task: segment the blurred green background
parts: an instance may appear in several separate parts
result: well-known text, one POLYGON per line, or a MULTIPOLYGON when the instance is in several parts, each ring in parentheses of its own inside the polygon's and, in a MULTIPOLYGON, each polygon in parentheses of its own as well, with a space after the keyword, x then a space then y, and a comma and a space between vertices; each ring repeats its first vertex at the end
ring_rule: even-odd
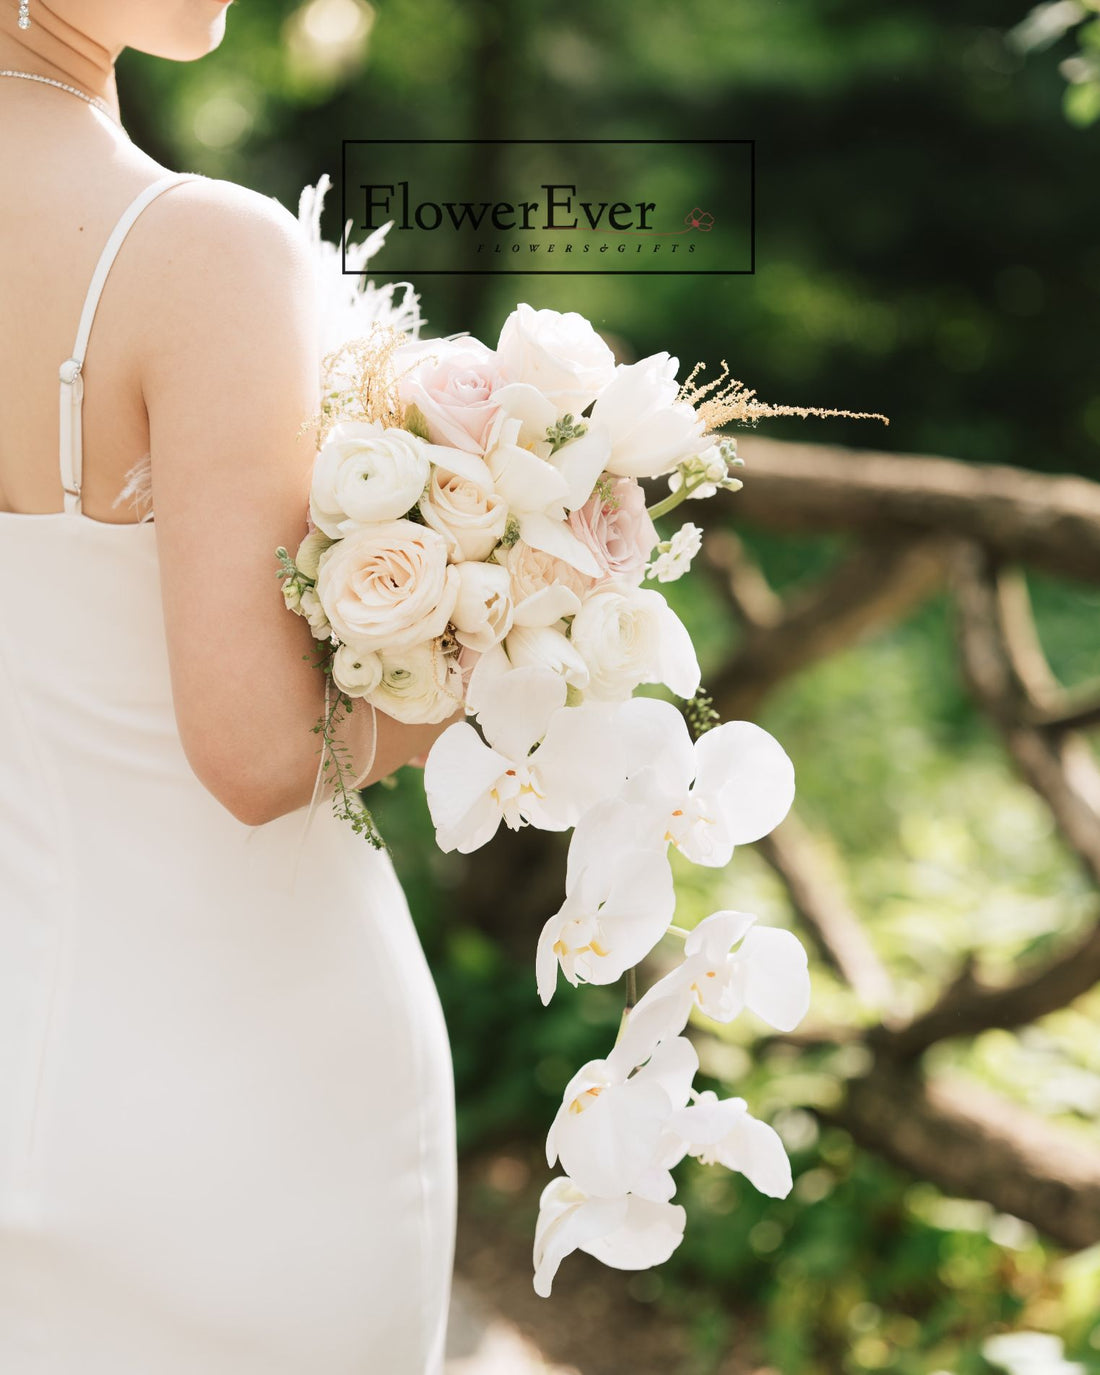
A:
MULTIPOLYGON (((119 65, 123 115, 134 140, 169 166, 239 181, 296 207, 300 187, 339 172, 342 138, 756 138, 758 271, 755 276, 429 278, 419 284, 429 334, 467 328, 491 343, 515 301, 582 311, 630 357, 667 349, 686 363, 723 360, 765 400, 887 412, 890 427, 833 420, 770 422, 769 435, 1100 477, 1100 375, 1096 367, 1100 282, 1100 129, 1081 62, 1097 47, 1084 25, 1025 55, 1005 37, 1028 14, 1025 1, 762 0, 758 3, 542 0, 241 0, 231 6, 223 47, 191 66, 125 53, 119 65)), ((690 1329, 689 1375, 717 1371, 733 1349, 754 1354, 739 1370, 983 1375, 982 1340, 998 1330, 1029 1327, 1061 1334, 1069 1357, 1100 1371, 1100 1254, 1063 1258, 1026 1226, 894 1171, 812 1117, 847 1070, 829 1055, 754 1054, 749 1026, 701 1045, 705 1073, 783 1131, 796 1169, 795 1193, 778 1203, 717 1170, 682 1171, 679 1197, 690 1210, 685 1243, 667 1267, 643 1277, 601 1272, 632 1301, 690 1329)), ((796 760, 802 817, 823 835, 905 997, 918 1006, 975 946, 992 972, 1084 926, 1093 897, 1038 800, 1016 778, 957 678, 945 601, 935 597, 903 624, 808 671, 773 695, 759 717, 796 760)), ((407 889, 443 998, 453 1041, 463 1150, 470 1158, 513 1142, 540 1144, 565 1082, 582 1059, 605 1053, 622 1005, 619 990, 564 990, 545 1011, 535 998, 533 955, 536 932, 518 892, 507 945, 457 904, 463 865, 434 851, 419 776, 407 774, 373 800, 407 889)), ((1093 1142, 1100 1103, 1096 992, 1019 1036, 995 1032, 936 1053, 1093 1142)), ((1055 670, 1071 684, 1099 671, 1100 589, 1031 579, 1040 630, 1055 670)), ((681 923, 731 905, 784 925, 793 919, 772 872, 746 850, 721 875, 681 866, 681 923)), ((798 586, 830 564, 840 542, 739 530, 779 591, 798 586)), ((707 666, 721 661, 738 631, 701 577, 673 591, 707 666)), ((815 1017, 844 1020, 849 994, 815 966, 815 1017)), ((531 1228, 530 1203, 504 1194, 518 1230, 531 1228)), ((327 238, 339 238, 338 185, 323 221, 327 238)), ((371 274, 384 281, 385 249, 371 274)))

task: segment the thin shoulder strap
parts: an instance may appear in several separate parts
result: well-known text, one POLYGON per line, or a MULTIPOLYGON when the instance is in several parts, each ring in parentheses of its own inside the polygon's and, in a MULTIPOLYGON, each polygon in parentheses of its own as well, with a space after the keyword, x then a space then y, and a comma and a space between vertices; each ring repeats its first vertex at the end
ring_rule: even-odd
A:
POLYGON ((121 215, 103 249, 92 277, 82 310, 72 355, 60 366, 60 466, 65 512, 75 514, 81 511, 82 461, 83 457, 82 435, 83 363, 98 302, 112 264, 128 232, 146 206, 167 189, 184 181, 201 179, 199 174, 173 173, 156 181, 136 196, 121 215))

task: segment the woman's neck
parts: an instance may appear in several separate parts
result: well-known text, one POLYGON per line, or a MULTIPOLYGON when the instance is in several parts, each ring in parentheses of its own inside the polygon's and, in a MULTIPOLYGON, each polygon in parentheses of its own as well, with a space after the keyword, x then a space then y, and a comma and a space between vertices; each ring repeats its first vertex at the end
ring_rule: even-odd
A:
POLYGON ((17 5, 5 2, 0 8, 0 69, 11 69, 53 78, 104 100, 117 118, 119 112, 114 66, 118 52, 110 50, 53 12, 43 0, 30 0, 30 28, 20 29, 17 22, 17 5))

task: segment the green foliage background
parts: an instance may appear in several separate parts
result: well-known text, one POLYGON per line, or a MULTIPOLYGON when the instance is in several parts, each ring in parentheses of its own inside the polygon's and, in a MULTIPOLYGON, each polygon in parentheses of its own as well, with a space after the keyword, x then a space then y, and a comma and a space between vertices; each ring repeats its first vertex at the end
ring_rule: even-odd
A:
MULTIPOLYGON (((768 433, 1100 477, 1100 384, 1094 363, 1100 287, 1100 124, 1079 128, 1065 120, 1059 60, 1075 51, 1072 37, 1024 60, 1004 41, 1026 4, 776 0, 746 6, 715 1, 376 0, 370 13, 356 0, 245 0, 231 7, 222 48, 185 67, 128 52, 119 63, 123 113, 135 140, 168 165, 240 181, 295 207, 300 187, 339 170, 343 137, 756 138, 758 178, 758 272, 752 277, 429 279, 419 286, 432 333, 467 328, 491 342, 514 301, 582 310, 634 357, 666 348, 686 362, 723 360, 765 399, 888 412, 890 429, 836 421, 774 422, 768 433), (314 41, 324 27, 352 34, 345 46, 314 41)), ((829 1058, 752 1054, 750 1027, 704 1041, 704 1070, 783 1130, 798 1176, 793 1197, 779 1204, 718 1171, 685 1171, 680 1187, 690 1218, 685 1245, 658 1275, 607 1280, 692 1321, 700 1375, 743 1337, 782 1375, 883 1371, 906 1375, 982 1375, 981 1340, 1006 1326, 1056 1331, 1089 1370, 1100 1370, 1100 1254, 1063 1259, 1022 1225, 900 1175, 816 1123, 806 1109, 827 1104, 850 1067, 829 1058)), ((917 1006, 973 947, 992 976, 1083 925, 1094 901, 1036 799, 1016 781, 957 680, 946 605, 937 599, 893 632, 834 657, 779 691, 760 717, 796 759, 802 816, 823 832, 907 1004, 917 1006)), ((463 1149, 544 1132, 571 1069, 606 1050, 621 1008, 617 990, 565 990, 546 1011, 536 1002, 532 961, 517 965, 477 929, 449 919, 455 868, 433 848, 418 776, 376 800, 441 990, 453 1039, 463 1149)), ((1100 1075, 1095 995, 1017 1038, 995 1033, 937 1052, 943 1066, 974 1076, 1096 1140, 1100 1075)), ((1100 590, 1034 580, 1032 588, 1053 667, 1071 683, 1096 672, 1100 590)), ((784 898, 766 868, 747 851, 722 875, 680 872, 681 923, 731 905, 789 924, 784 898)), ((791 587, 829 566, 835 540, 783 540, 743 530, 777 588, 791 587)), ((708 666, 726 654, 737 632, 700 578, 674 592, 708 666)), ((859 1015, 826 971, 814 968, 816 1017, 859 1015)), ((323 225, 330 240, 340 235, 335 191, 323 225)))

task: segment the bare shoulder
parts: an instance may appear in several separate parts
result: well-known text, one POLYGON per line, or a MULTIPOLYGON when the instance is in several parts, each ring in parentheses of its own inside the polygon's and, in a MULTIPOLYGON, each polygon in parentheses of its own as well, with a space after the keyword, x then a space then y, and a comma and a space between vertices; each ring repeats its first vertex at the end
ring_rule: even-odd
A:
POLYGON ((138 346, 141 355, 152 368, 186 338, 209 347, 261 339, 268 330, 285 339, 288 330, 299 334, 309 328, 309 316, 316 303, 313 256, 308 239, 295 216, 275 198, 226 180, 202 178, 177 185, 156 200, 156 226, 145 236, 141 277, 153 290, 138 346))

